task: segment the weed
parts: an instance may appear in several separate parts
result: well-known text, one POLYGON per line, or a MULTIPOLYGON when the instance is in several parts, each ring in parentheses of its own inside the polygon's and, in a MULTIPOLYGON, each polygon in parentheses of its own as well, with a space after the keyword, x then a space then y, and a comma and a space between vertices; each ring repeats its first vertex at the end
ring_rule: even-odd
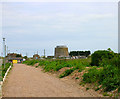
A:
POLYGON ((74 78, 77 79, 79 79, 79 77, 74 78))
POLYGON ((90 89, 90 87, 89 89, 87 86, 86 91, 90 89))
POLYGON ((109 96, 109 95, 106 91, 105 93, 104 91, 103 96, 109 96))
POLYGON ((65 71, 65 72, 60 75, 59 74, 59 78, 62 78, 71 74, 74 70, 73 68, 71 69, 69 69, 65 71))

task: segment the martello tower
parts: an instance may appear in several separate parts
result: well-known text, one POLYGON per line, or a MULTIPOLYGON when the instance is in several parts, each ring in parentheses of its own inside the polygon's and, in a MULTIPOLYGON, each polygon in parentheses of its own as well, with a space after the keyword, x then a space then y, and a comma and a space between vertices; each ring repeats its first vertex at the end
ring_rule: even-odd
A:
POLYGON ((68 48, 67 46, 57 46, 55 49, 55 56, 54 54, 55 58, 65 57, 69 57, 68 48))

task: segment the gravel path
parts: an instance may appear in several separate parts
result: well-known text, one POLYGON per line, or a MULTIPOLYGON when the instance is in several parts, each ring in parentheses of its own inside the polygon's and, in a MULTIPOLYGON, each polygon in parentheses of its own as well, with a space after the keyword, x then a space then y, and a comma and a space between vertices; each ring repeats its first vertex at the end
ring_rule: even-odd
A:
POLYGON ((14 64, 13 68, 12 69, 8 75, 3 85, 2 92, 3 97, 93 97, 100 96, 100 95, 96 93, 92 93, 79 88, 74 86, 71 84, 67 83, 62 80, 51 75, 46 73, 43 73, 40 68, 37 68, 29 66, 22 64, 14 64))

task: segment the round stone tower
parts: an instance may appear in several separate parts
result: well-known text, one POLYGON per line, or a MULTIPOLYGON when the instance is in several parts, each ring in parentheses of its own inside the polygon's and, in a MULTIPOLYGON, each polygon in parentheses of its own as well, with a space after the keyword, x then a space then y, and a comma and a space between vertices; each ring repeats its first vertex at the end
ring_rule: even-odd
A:
POLYGON ((55 49, 55 56, 54 54, 55 58, 65 57, 69 57, 68 48, 69 47, 63 46, 57 46, 55 49))

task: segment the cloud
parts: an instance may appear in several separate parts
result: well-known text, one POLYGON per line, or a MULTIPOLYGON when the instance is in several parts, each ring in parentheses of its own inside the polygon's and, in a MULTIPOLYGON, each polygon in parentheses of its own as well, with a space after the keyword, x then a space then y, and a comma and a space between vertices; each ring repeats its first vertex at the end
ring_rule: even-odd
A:
POLYGON ((1 0, 1 2, 118 2, 120 0, 105 0, 107 1, 103 0, 1 0))
POLYGON ((115 49, 116 49, 117 42, 116 37, 117 39, 117 10, 115 13, 114 10, 116 9, 115 5, 108 4, 100 3, 82 3, 84 4, 72 3, 69 4, 67 3, 19 3, 21 4, 16 3, 8 3, 4 5, 3 22, 3 32, 4 32, 7 39, 9 45, 12 50, 22 48, 26 50, 28 48, 33 51, 38 48, 38 49, 47 48, 45 49, 49 51, 49 49, 51 49, 49 53, 52 53, 53 48, 57 45, 62 44, 69 45, 70 48, 71 46, 71 50, 76 48, 77 49, 86 49, 90 48, 92 50, 95 48, 106 48, 107 44, 113 48, 114 45, 115 49), (102 10, 105 9, 104 11, 102 10))

